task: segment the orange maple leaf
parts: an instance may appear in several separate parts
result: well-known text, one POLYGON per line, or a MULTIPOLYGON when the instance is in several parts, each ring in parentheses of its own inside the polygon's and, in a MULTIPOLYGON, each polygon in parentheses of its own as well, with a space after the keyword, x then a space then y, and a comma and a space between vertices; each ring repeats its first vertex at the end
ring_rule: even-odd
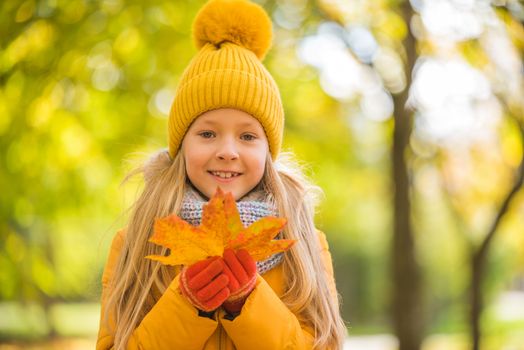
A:
POLYGON ((225 249, 230 248, 236 250, 245 248, 256 261, 263 260, 275 253, 287 250, 294 244, 296 240, 284 239, 274 240, 273 238, 279 233, 286 223, 286 218, 266 217, 255 222, 245 229, 242 223, 232 193, 225 193, 218 187, 215 195, 204 205, 201 224, 196 227, 186 222, 175 214, 162 218, 156 219, 154 225, 154 232, 148 241, 170 249, 168 256, 149 255, 145 257, 160 262, 166 265, 189 265, 211 256, 222 256, 225 249))

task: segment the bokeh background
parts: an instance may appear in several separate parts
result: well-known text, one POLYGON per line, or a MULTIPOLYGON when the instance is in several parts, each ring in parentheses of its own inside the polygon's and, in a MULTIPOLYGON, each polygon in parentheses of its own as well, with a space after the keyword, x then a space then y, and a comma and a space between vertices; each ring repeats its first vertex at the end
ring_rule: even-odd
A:
MULTIPOLYGON (((505 350, 524 349, 524 195, 522 185, 524 87, 523 82, 524 6, 517 0, 316 0, 259 0, 275 22, 273 47, 264 62, 280 86, 286 114, 285 150, 292 151, 305 164, 308 174, 326 191, 317 216, 318 227, 327 234, 333 256, 342 311, 349 328, 348 349, 462 349, 505 350)), ((141 187, 140 179, 120 187, 125 173, 154 151, 166 146, 166 118, 180 75, 196 51, 191 40, 191 22, 204 1, 158 0, 5 0, 0 2, 0 349, 94 349, 99 317, 100 280, 112 236, 125 224, 126 211, 141 187)))

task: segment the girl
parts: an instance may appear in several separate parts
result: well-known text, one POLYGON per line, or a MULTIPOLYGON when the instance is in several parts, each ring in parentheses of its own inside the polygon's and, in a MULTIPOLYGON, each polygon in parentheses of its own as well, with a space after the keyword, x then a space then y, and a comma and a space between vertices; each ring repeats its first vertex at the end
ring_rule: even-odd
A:
POLYGON ((128 225, 115 236, 103 275, 102 310, 97 349, 341 349, 346 330, 340 315, 330 254, 324 234, 316 230, 313 222, 316 187, 306 181, 296 166, 280 154, 284 121, 283 109, 276 83, 261 62, 271 43, 271 22, 262 8, 245 0, 211 0, 199 12, 193 26, 194 38, 199 51, 182 75, 171 110, 168 123, 168 150, 158 152, 141 168, 127 176, 143 173, 145 186, 132 211, 128 225), (166 249, 148 242, 155 218, 164 217, 174 212, 194 225, 200 224, 203 204, 214 194, 217 186, 233 194, 245 227, 264 216, 286 217, 288 223, 278 237, 298 240, 290 250, 256 263, 246 251, 225 251, 223 257, 211 257, 188 267, 169 267, 143 257, 167 254, 166 249))

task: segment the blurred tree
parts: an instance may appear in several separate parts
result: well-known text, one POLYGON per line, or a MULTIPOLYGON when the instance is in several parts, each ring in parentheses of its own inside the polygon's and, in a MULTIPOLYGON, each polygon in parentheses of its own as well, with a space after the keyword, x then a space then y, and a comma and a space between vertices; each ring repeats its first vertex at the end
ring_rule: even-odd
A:
MULTIPOLYGON (((479 34, 472 27, 461 29, 461 25, 446 16, 469 16, 468 7, 464 8, 446 1, 437 6, 426 1, 415 2, 401 1, 379 1, 371 5, 356 3, 352 5, 336 1, 319 1, 319 7, 323 9, 327 20, 339 23, 338 34, 355 60, 371 67, 381 76, 383 85, 391 93, 394 106, 393 114, 394 124, 392 146, 392 181, 394 189, 393 268, 393 295, 392 300, 394 328, 398 337, 401 349, 416 349, 420 347, 424 321, 422 317, 419 278, 410 218, 411 214, 410 195, 412 183, 407 174, 411 173, 416 178, 418 168, 416 156, 422 151, 424 157, 442 141, 422 140, 426 131, 422 129, 432 113, 437 114, 438 105, 425 106, 423 101, 430 101, 429 92, 421 91, 420 85, 413 88, 411 76, 417 77, 430 69, 421 72, 423 66, 432 57, 446 59, 449 51, 453 58, 454 46, 458 47, 459 53, 475 67, 482 66, 483 70, 499 79, 491 82, 499 103, 508 106, 504 101, 509 98, 519 106, 505 109, 505 114, 512 120, 511 115, 522 116, 522 64, 506 67, 500 67, 500 57, 492 57, 494 63, 487 68, 483 67, 492 48, 488 46, 482 48, 478 45, 468 45, 468 38, 472 36, 475 43, 479 34), (497 84, 501 80, 496 72, 510 71, 517 74, 515 82, 497 93, 497 84), (415 109, 419 117, 417 135, 411 136, 412 116, 407 105, 415 109), (383 54, 396 51, 399 60, 390 57, 386 62, 390 64, 384 68, 383 54), (396 17, 403 22, 386 21, 387 12, 394 13, 398 11, 401 15, 396 17), (398 61, 404 62, 401 72, 405 72, 405 77, 398 77, 398 61), (373 39, 366 39, 366 29, 372 33, 373 39), (413 12, 411 3, 417 7, 417 12, 413 12), (448 34, 446 24, 452 28, 448 34)), ((482 281, 485 277, 485 265, 490 245, 503 216, 522 185, 522 164, 517 162, 516 166, 517 172, 507 194, 503 199, 500 209, 483 240, 478 244, 472 244, 470 300, 471 304, 470 319, 473 348, 478 349, 480 336, 480 315, 482 308, 482 281)), ((484 14, 471 14, 479 22, 486 21, 487 37, 494 26, 490 9, 483 8, 484 14)), ((522 30, 512 25, 507 31, 517 38, 516 46, 521 47, 522 30)), ((517 14, 522 14, 522 6, 513 1, 505 3, 517 14)), ((454 187, 456 193, 467 194, 467 186, 454 187)), ((499 187, 490 199, 499 198, 502 194, 499 187)), ((460 202, 457 207, 463 208, 466 203, 460 202)), ((520 152, 521 144, 514 147, 520 152)), ((501 170, 504 163, 495 168, 501 170)), ((450 93, 449 98, 458 98, 450 93)), ((517 122, 519 131, 522 122, 517 122)), ((505 51, 502 55, 513 55, 505 51)), ((452 192, 446 195, 452 199, 452 192)), ((468 93, 457 90, 458 94, 468 93)), ((458 164, 454 164, 453 169, 457 168, 458 164)), ((443 104, 451 103, 441 100, 443 104)))
POLYGON ((393 258, 393 294, 392 303, 395 334, 397 335, 400 349, 413 350, 419 349, 421 345, 424 331, 424 321, 422 309, 421 284, 420 268, 416 260, 416 256, 413 230, 411 222, 411 202, 410 198, 411 186, 408 174, 409 170, 406 154, 411 136, 413 119, 413 111, 407 108, 409 93, 411 86, 411 73, 414 68, 418 56, 416 52, 416 41, 408 25, 413 17, 413 11, 408 1, 403 1, 400 5, 401 16, 408 28, 406 35, 403 41, 404 51, 404 65, 403 70, 406 77, 406 84, 403 90, 393 94, 394 108, 393 116, 395 123, 392 150, 392 181, 394 185, 394 221, 392 254, 393 258))
MULTIPOLYGON (((511 160, 504 161, 504 157, 482 156, 482 153, 490 154, 485 150, 479 150, 478 162, 485 162, 487 157, 491 158, 490 164, 500 174, 496 180, 501 186, 497 187, 495 192, 490 194, 489 201, 497 201, 499 205, 489 204, 498 209, 492 211, 492 223, 486 222, 486 232, 482 234, 475 234, 471 224, 471 215, 475 215, 473 211, 463 209, 470 206, 468 193, 482 192, 473 182, 463 187, 461 193, 457 193, 457 178, 448 171, 443 171, 443 187, 449 200, 448 204, 453 210, 457 225, 461 227, 466 236, 470 256, 469 315, 472 349, 476 350, 481 349, 482 332, 481 321, 481 316, 485 306, 485 284, 489 254, 496 235, 499 231, 504 218, 508 213, 522 187, 524 178, 524 102, 523 76, 514 76, 513 84, 500 84, 500 76, 494 76, 492 72, 500 69, 497 65, 497 57, 490 53, 491 49, 488 45, 489 30, 483 38, 473 40, 462 45, 462 51, 465 56, 471 56, 473 51, 485 60, 471 62, 487 73, 506 119, 504 123, 508 124, 508 131, 502 131, 500 137, 513 140, 511 160)), ((514 17, 508 9, 507 4, 498 11, 499 22, 504 24, 507 32, 515 43, 515 53, 522 63, 523 56, 524 32, 522 25, 523 18, 514 17)), ((512 6, 513 10, 518 13, 516 7, 512 6)), ((473 168, 480 168, 478 164, 473 168)))
MULTIPOLYGON (((125 204, 118 200, 117 184, 124 174, 118 166, 130 153, 163 146, 165 137, 165 110, 180 73, 194 52, 189 31, 192 17, 202 2, 153 1, 146 3, 140 1, 26 1, 5 1, 0 4, 0 186, 3 192, 0 201, 0 299, 25 303, 36 302, 48 309, 57 301, 98 300, 98 286, 108 243, 107 230, 117 230, 115 218, 125 204)), ((54 335, 53 324, 49 322, 50 336, 54 335)))
MULTIPOLYGON (((407 105, 411 83, 411 75, 417 59, 416 40, 407 26, 403 28, 403 33, 393 43, 382 43, 386 45, 392 45, 398 50, 403 58, 402 70, 404 84, 402 88, 391 91, 394 106, 393 115, 394 122, 393 129, 393 137, 391 145, 391 178, 393 197, 393 223, 391 256, 392 260, 392 295, 391 300, 393 327, 399 341, 399 349, 410 350, 420 349, 424 331, 424 314, 422 310, 421 279, 421 271, 416 259, 415 245, 411 220, 411 210, 409 169, 406 157, 406 152, 409 148, 413 119, 413 112, 407 105)), ((344 38, 350 35, 345 29, 351 24, 350 20, 344 20, 343 5, 338 8, 330 2, 319 1, 320 5, 326 15, 328 20, 337 22, 341 27, 341 34, 344 38)), ((390 6, 387 10, 398 12, 398 17, 405 23, 409 23, 413 15, 413 11, 408 1, 401 1, 390 6)), ((353 52, 354 56, 358 58, 358 53, 353 52)), ((373 66, 372 62, 362 62, 369 64, 373 66)), ((352 50, 351 45, 347 48, 352 50)))
MULTIPOLYGON (((486 277, 486 265, 488 261, 489 252, 503 219, 507 214, 523 184, 524 180, 524 96, 522 77, 515 77, 520 88, 515 91, 509 91, 504 89, 497 91, 497 97, 503 108, 503 112, 511 123, 520 144, 515 146, 520 152, 521 159, 515 164, 509 166, 514 175, 510 176, 509 184, 506 188, 506 193, 502 195, 498 210, 482 239, 479 243, 469 241, 471 252, 470 312, 472 347, 475 350, 481 349, 481 337, 482 333, 481 322, 481 317, 484 307, 484 281, 486 277)), ((524 29, 522 27, 524 16, 521 12, 517 12, 517 7, 508 8, 508 2, 504 5, 500 5, 499 15, 501 22, 506 24, 507 32, 511 33, 513 28, 521 26, 517 36, 513 36, 513 40, 516 40, 516 48, 520 47, 519 54, 521 61, 523 60, 524 29), (519 13, 522 18, 517 18, 519 13), (516 12, 512 15, 512 9, 516 12)), ((496 80, 492 84, 497 84, 496 80)), ((454 209, 460 213, 459 209, 454 209)))
MULTIPOLYGON (((478 247, 472 245, 471 260, 471 285, 470 289, 471 297, 471 333, 474 350, 480 349, 481 332, 480 319, 483 308, 483 281, 485 278, 485 266, 487 262, 488 254, 494 238, 503 218, 508 211, 511 203, 522 186, 524 178, 524 154, 517 168, 514 180, 501 204, 496 216, 478 247)), ((524 127, 521 121, 513 117, 517 123, 521 136, 522 144, 524 147, 524 127)))

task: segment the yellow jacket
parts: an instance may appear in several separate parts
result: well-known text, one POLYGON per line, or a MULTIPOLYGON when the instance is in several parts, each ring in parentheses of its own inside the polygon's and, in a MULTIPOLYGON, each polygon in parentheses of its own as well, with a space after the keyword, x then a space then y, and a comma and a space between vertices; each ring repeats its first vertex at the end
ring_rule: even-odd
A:
MULTIPOLYGON (((128 342, 127 349, 173 349, 192 350, 237 349, 241 350, 272 349, 311 349, 314 339, 311 330, 299 322, 297 318, 278 297, 284 294, 284 276, 281 264, 259 277, 258 275, 256 287, 246 301, 241 313, 231 321, 224 318, 225 314, 220 308, 215 314, 215 319, 199 316, 198 311, 178 290, 179 281, 177 275, 164 293, 134 331, 128 342)), ((96 350, 113 349, 114 335, 102 322, 105 313, 110 284, 115 266, 122 247, 125 234, 123 230, 114 237, 102 279, 103 288, 101 301, 102 305, 101 321, 96 350)), ((320 254, 330 281, 332 294, 336 298, 336 292, 331 257, 325 235, 319 231, 319 237, 321 249, 320 254)), ((109 319, 115 321, 111 311, 109 319)))

